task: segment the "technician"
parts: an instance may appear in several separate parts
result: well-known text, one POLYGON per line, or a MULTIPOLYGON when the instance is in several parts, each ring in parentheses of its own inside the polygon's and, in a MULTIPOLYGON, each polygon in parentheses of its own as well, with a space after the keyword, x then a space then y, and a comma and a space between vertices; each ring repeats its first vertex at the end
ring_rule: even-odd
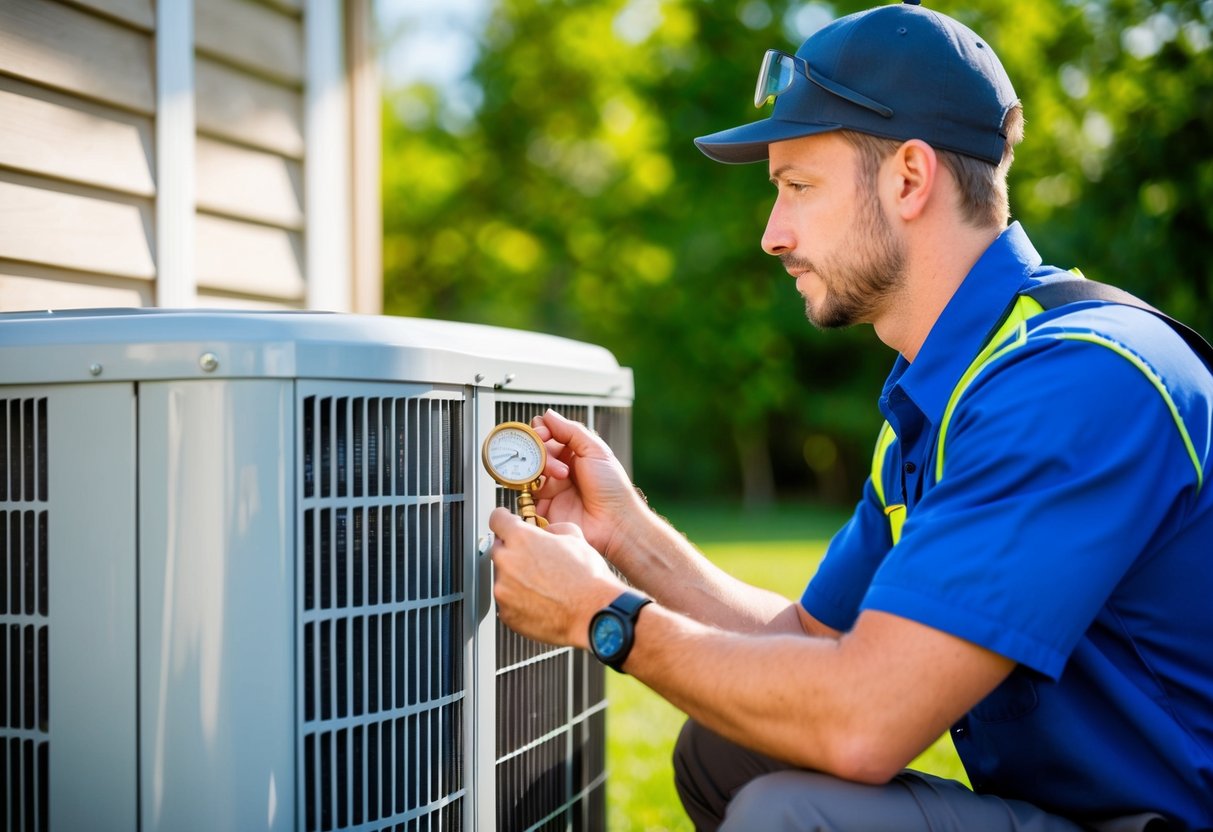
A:
POLYGON ((1005 178, 1024 125, 1018 97, 990 45, 956 20, 917 5, 902 3, 843 17, 808 39, 794 56, 770 50, 761 65, 755 103, 776 99, 771 117, 696 140, 705 155, 730 164, 765 161, 777 195, 761 244, 793 277, 811 323, 828 329, 866 322, 898 355, 878 403, 887 421, 862 498, 797 603, 740 582, 715 567, 646 506, 605 444, 586 428, 550 411, 535 423, 550 452, 538 508, 554 525, 541 531, 499 508, 491 517, 496 602, 503 621, 528 637, 592 650, 611 667, 635 676, 689 715, 674 757, 678 791, 698 830, 1195 830, 1213 828, 1213 378, 1170 321, 1058 268, 1045 266, 1020 225, 1010 223, 1005 178), (943 732, 951 732, 973 788, 905 768, 943 732))

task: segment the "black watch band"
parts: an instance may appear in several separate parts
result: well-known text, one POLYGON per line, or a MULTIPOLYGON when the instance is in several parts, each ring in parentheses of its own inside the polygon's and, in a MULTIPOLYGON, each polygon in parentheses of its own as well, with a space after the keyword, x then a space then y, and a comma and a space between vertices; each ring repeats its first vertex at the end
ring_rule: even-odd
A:
POLYGON ((623 665, 633 647, 635 622, 641 609, 647 604, 651 603, 651 599, 631 591, 625 591, 607 606, 596 613, 590 622, 589 633, 589 645, 595 656, 604 664, 621 673, 623 665))

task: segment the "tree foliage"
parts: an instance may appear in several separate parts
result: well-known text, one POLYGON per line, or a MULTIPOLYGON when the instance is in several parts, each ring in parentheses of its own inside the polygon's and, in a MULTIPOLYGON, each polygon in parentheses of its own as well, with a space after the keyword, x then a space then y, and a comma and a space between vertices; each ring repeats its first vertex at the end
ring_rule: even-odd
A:
MULTIPOLYGON (((759 57, 767 47, 795 50, 809 31, 866 3, 796 4, 778 0, 499 0, 489 19, 471 79, 477 100, 453 109, 450 91, 419 86, 386 91, 384 172, 386 307, 391 312, 542 330, 602 344, 636 372, 636 477, 652 493, 682 496, 743 493, 755 501, 771 496, 771 488, 833 499, 853 499, 879 420, 874 402, 892 357, 867 327, 824 334, 810 328, 791 280, 758 246, 773 195, 764 166, 721 166, 700 155, 691 138, 758 117, 750 99, 759 57)), ((1213 270, 1205 254, 1213 217, 1213 101, 1212 2, 1148 3, 1131 0, 1051 0, 1039 3, 940 0, 930 4, 965 21, 994 45, 1025 104, 1029 128, 1012 174, 1012 209, 1049 261, 1125 287, 1207 331, 1213 330, 1213 270)))

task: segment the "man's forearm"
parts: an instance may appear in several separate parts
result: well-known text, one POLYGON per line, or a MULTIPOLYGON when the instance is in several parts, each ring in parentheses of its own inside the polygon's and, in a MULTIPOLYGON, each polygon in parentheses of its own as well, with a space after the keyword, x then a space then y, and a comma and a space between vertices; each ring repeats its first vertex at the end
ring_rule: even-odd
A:
MULTIPOLYGON (((852 745, 862 742, 865 733, 853 696, 846 696, 847 674, 839 659, 836 640, 807 638, 802 635, 759 635, 727 632, 681 618, 670 611, 656 606, 645 609, 637 623, 636 645, 624 668, 702 725, 742 745, 797 766, 827 772, 851 779, 867 779, 872 775, 856 770, 852 745)), ((880 763, 874 755, 867 755, 871 763, 880 763)))
POLYGON ((727 738, 781 760, 861 782, 883 782, 895 774, 1008 675, 1014 663, 985 649, 912 621, 873 611, 863 614, 855 630, 838 640, 793 634, 724 632, 652 604, 637 619, 634 648, 623 668, 699 722, 727 738))
POLYGON ((748 632, 768 628, 775 622, 782 628, 785 621, 790 632, 800 629, 795 617, 787 614, 790 604, 789 600, 773 592, 748 585, 734 578, 713 564, 680 533, 656 514, 645 512, 622 525, 606 554, 632 584, 665 606, 700 622, 734 632, 748 632))

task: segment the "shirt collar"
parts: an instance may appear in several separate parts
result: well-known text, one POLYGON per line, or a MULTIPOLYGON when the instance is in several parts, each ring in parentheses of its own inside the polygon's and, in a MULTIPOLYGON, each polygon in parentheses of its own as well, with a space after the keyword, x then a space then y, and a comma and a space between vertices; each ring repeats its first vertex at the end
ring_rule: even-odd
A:
POLYGON ((900 387, 932 424, 938 425, 953 389, 1023 285, 1041 267, 1042 259, 1017 221, 1003 231, 973 266, 931 329, 915 360, 909 364, 900 356, 886 386, 886 394, 894 385, 900 387))

